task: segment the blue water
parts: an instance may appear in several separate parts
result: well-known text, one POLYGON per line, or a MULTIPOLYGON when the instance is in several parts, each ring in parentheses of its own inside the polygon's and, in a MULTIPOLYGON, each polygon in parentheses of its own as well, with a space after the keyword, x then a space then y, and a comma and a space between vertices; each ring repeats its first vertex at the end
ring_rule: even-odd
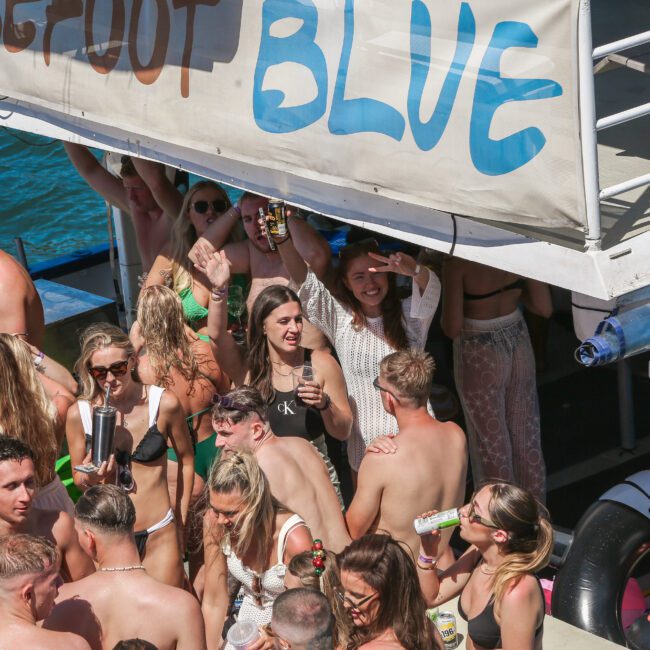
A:
POLYGON ((108 241, 105 202, 86 185, 69 162, 61 143, 57 141, 49 145, 52 139, 5 128, 0 128, 0 181, 2 188, 0 195, 0 249, 15 255, 14 237, 23 237, 28 260, 30 264, 108 241))

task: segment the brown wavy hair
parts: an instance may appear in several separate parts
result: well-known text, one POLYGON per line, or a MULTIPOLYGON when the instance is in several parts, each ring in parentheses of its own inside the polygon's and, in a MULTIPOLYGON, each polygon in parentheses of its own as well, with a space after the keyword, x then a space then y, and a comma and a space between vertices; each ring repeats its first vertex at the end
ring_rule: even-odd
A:
POLYGON ((0 333, 0 433, 23 442, 32 450, 35 460, 35 475, 38 485, 42 487, 54 479, 54 466, 58 452, 56 429, 57 411, 47 396, 34 368, 31 352, 27 344, 10 334, 0 333))
POLYGON ((274 391, 272 383, 272 366, 268 352, 268 345, 264 329, 264 321, 276 308, 290 302, 295 302, 301 307, 300 300, 295 292, 286 286, 280 285, 271 285, 263 290, 256 299, 253 305, 249 321, 248 334, 248 352, 249 384, 258 389, 265 401, 270 403, 274 397, 274 391))
POLYGON ((173 290, 161 285, 154 285, 143 289, 138 299, 137 318, 142 336, 145 342, 149 362, 156 378, 156 383, 164 388, 169 388, 171 369, 178 371, 192 387, 199 373, 198 361, 191 349, 189 340, 185 332, 185 323, 180 298, 173 290))
POLYGON ((321 576, 316 575, 313 563, 312 551, 304 551, 294 556, 290 561, 287 567, 287 571, 300 580, 304 587, 321 591, 327 599, 332 609, 335 621, 334 630, 334 647, 341 647, 346 648, 350 640, 350 635, 352 626, 343 604, 337 593, 343 591, 341 584, 337 558, 336 553, 325 549, 324 570, 321 576))
POLYGON ((367 626, 353 628, 346 650, 354 650, 373 640, 388 629, 392 629, 400 644, 407 650, 438 650, 431 621, 426 617, 426 605, 421 592, 415 566, 411 555, 395 540, 388 534, 368 534, 354 541, 339 554, 339 570, 355 573, 375 591, 379 594, 379 607, 376 618, 367 626))
MULTIPOLYGON (((352 292, 345 284, 345 279, 352 262, 359 257, 365 256, 370 252, 379 254, 380 250, 376 240, 366 240, 343 247, 339 254, 339 264, 335 287, 336 296, 353 314, 352 327, 358 331, 367 326, 367 319, 362 310, 361 305, 352 292)), ((389 345, 396 350, 408 349, 408 343, 403 316, 401 299, 398 294, 394 273, 387 273, 388 287, 388 292, 381 304, 382 317, 385 337, 389 345)))
POLYGON ((503 550, 506 554, 506 558, 498 567, 495 572, 492 585, 494 602, 498 605, 505 593, 519 582, 523 576, 536 573, 548 564, 553 548, 553 531, 547 510, 529 491, 511 483, 499 481, 485 483, 482 487, 490 488, 490 500, 488 504, 488 511, 491 521, 497 526, 508 533, 508 539, 503 550))

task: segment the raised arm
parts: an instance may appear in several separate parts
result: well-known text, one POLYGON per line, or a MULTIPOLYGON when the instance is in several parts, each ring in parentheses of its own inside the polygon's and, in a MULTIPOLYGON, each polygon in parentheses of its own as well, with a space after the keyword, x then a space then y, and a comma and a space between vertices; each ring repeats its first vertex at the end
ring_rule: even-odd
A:
POLYGON ((72 375, 66 368, 56 361, 34 346, 30 345, 30 349, 36 369, 41 375, 41 381, 46 392, 51 399, 58 394, 63 394, 67 397, 72 397, 77 392, 78 386, 72 375))
POLYGON ((203 521, 203 540, 205 564, 205 587, 201 607, 205 624, 207 646, 208 650, 219 650, 222 645, 222 632, 228 605, 228 594, 227 581, 228 573, 226 559, 221 549, 220 540, 215 535, 217 528, 216 518, 212 511, 208 510, 203 521))
POLYGON ((120 180, 114 176, 102 166, 89 149, 85 146, 64 141, 64 148, 70 160, 80 175, 88 184, 95 191, 111 204, 128 213, 130 212, 127 200, 127 194, 120 180))
MULTIPOLYGON (((295 208, 287 205, 287 223, 293 244, 300 258, 306 262, 319 280, 323 280, 329 269, 331 258, 331 250, 328 243, 305 219, 298 215, 295 208)), ((292 280, 291 270, 288 269, 292 280)))
POLYGON ((182 407, 177 397, 170 391, 165 391, 161 401, 159 419, 163 419, 162 426, 167 432, 178 460, 179 470, 179 479, 176 492, 176 502, 173 506, 180 526, 186 526, 194 478, 194 453, 182 407))
MULTIPOLYGON (((223 248, 228 240, 234 227, 242 217, 240 205, 239 202, 232 206, 209 226, 205 232, 199 237, 191 249, 188 256, 192 262, 197 262, 197 254, 202 254, 203 257, 210 255, 223 248)), ((236 272, 249 273, 249 264, 247 259, 245 260, 232 260, 236 262, 236 272)), ((240 253, 240 246, 236 246, 237 253, 240 253)))
POLYGON ((227 295, 230 278, 230 264, 223 250, 211 255, 206 255, 203 250, 197 250, 197 261, 194 266, 206 276, 211 285, 211 295, 208 307, 207 333, 215 347, 215 357, 221 368, 233 381, 237 385, 243 384, 247 369, 241 350, 227 330, 227 295))
POLYGON ((132 157, 132 161, 137 172, 149 188, 158 205, 162 208, 165 213, 175 219, 180 212, 183 200, 183 196, 180 192, 168 178, 165 172, 165 166, 160 163, 139 158, 132 157))
POLYGON ((445 335, 452 339, 456 338, 459 334, 462 327, 463 319, 463 278, 461 266, 462 263, 456 259, 447 257, 443 265, 443 287, 442 300, 443 304, 442 309, 441 325, 445 335))
MULTIPOLYGON (((283 263, 289 274, 292 283, 300 287, 305 281, 309 269, 304 259, 298 251, 294 243, 292 235, 290 235, 276 242, 277 249, 282 259, 283 263)), ((290 233, 293 233, 293 231, 290 226, 290 233)))

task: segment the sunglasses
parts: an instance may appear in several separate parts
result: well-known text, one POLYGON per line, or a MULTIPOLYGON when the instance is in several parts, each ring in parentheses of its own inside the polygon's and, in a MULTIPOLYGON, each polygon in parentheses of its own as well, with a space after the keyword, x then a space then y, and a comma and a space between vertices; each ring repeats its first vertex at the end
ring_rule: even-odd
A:
POLYGON ((224 410, 232 410, 244 413, 255 413, 257 409, 238 403, 228 395, 215 394, 212 398, 212 404, 217 407, 224 410))
POLYGON ((116 461, 118 465, 117 473, 118 485, 128 492, 132 491, 134 487, 134 479, 129 464, 129 454, 125 451, 119 451, 116 455, 116 461))
POLYGON ((384 392, 390 395, 399 403, 401 403, 399 399, 394 393, 387 389, 383 387, 379 384, 379 377, 377 377, 373 380, 372 384, 374 388, 382 392, 384 392))
POLYGON ((215 213, 223 213, 228 209, 229 205, 225 200, 222 199, 212 200, 213 201, 200 200, 195 202, 191 205, 195 211, 199 214, 206 214, 210 205, 215 213))
POLYGON ((88 367, 89 372, 94 379, 104 381, 105 380, 109 371, 115 378, 124 376, 127 372, 130 358, 111 364, 108 368, 101 366, 92 366, 88 367))
POLYGON ((360 608, 378 594, 378 592, 375 592, 356 601, 353 600, 347 596, 339 590, 333 590, 336 596, 343 604, 347 603, 350 607, 356 611, 360 610, 360 608))
POLYGON ((267 636, 277 641, 282 650, 291 650, 291 643, 282 637, 272 630, 271 623, 261 627, 262 629, 267 636))
POLYGON ((467 519, 472 523, 478 523, 486 527, 491 528, 496 530, 500 530, 501 528, 488 520, 479 515, 475 510, 475 503, 472 499, 467 515, 467 519))

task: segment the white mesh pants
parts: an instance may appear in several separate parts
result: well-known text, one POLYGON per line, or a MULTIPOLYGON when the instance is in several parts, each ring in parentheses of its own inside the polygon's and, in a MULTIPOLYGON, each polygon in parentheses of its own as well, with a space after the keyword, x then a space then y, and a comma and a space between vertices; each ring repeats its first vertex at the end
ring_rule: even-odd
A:
POLYGON ((475 486, 485 479, 495 478, 508 480, 528 489, 541 501, 545 502, 546 474, 540 441, 540 422, 534 357, 527 328, 519 309, 509 315, 489 320, 465 319, 460 335, 454 342, 454 363, 456 384, 464 411, 469 441, 469 449, 475 486))

